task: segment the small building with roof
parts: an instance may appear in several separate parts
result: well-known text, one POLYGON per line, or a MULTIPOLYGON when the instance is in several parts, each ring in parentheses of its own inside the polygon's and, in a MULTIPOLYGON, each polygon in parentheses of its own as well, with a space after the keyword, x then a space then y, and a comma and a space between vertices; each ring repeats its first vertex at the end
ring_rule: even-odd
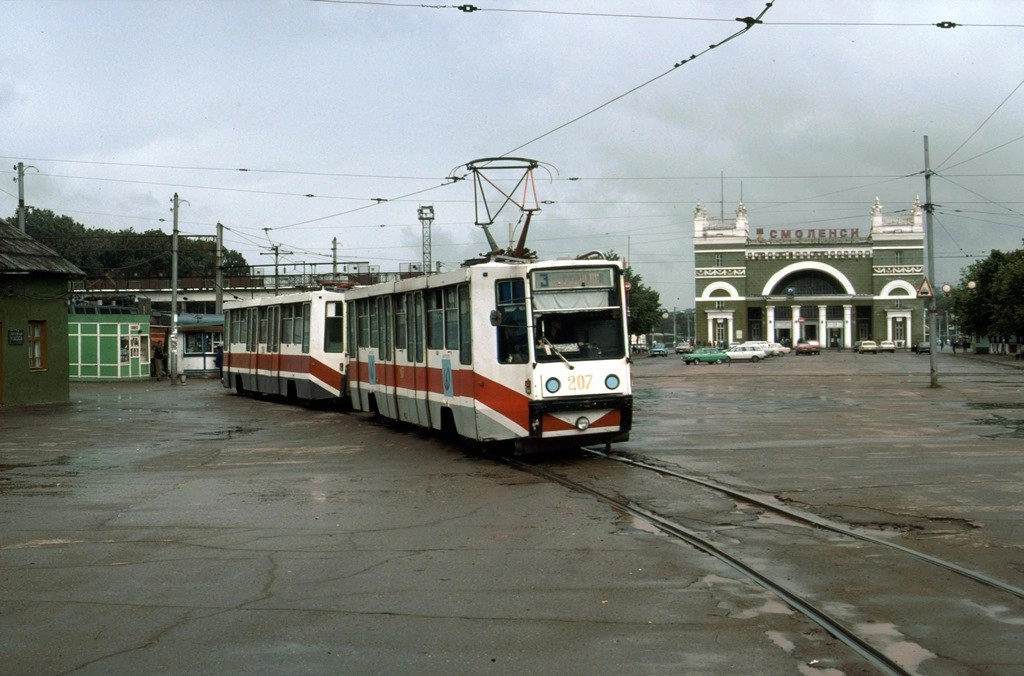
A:
POLYGON ((67 403, 69 399, 68 299, 71 279, 86 277, 81 269, 0 218, 0 406, 36 404, 67 403))

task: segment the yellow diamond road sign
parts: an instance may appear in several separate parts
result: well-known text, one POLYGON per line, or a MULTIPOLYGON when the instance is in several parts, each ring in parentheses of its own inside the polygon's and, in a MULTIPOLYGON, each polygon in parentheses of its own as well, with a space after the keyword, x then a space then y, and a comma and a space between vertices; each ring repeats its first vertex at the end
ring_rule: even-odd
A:
POLYGON ((927 278, 925 278, 920 285, 917 290, 917 298, 929 298, 933 297, 933 290, 927 278))

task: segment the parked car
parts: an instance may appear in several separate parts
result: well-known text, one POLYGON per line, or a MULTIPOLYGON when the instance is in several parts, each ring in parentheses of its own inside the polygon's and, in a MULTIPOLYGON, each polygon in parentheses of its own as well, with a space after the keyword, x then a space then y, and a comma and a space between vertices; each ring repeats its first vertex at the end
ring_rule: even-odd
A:
POLYGON ((712 347, 702 347, 691 353, 683 355, 682 359, 687 365, 700 363, 711 364, 720 364, 729 361, 729 357, 723 349, 712 347))
POLYGON ((797 355, 820 355, 821 350, 819 342, 814 340, 802 340, 797 343, 795 350, 797 355))
POLYGON ((747 361, 756 362, 766 358, 766 354, 759 346, 744 344, 729 348, 726 353, 731 361, 747 361))
POLYGON ((791 348, 778 342, 770 343, 769 344, 777 356, 782 356, 787 355, 791 353, 791 348))
POLYGON ((694 352, 694 347, 687 342, 680 342, 675 345, 675 354, 688 354, 694 352))
POLYGON ((775 349, 774 344, 766 341, 748 341, 740 344, 743 346, 751 346, 764 352, 765 357, 775 356, 780 354, 782 354, 775 349))
POLYGON ((915 346, 914 351, 918 354, 931 354, 931 346, 929 341, 924 341, 919 343, 915 346))
POLYGON ((895 353, 896 349, 895 343, 890 340, 884 340, 879 343, 878 348, 878 352, 888 352, 895 353))
POLYGON ((654 342, 649 352, 649 356, 654 357, 659 356, 663 357, 667 357, 668 352, 665 344, 654 342))
POLYGON ((878 345, 875 341, 869 340, 862 340, 857 349, 857 353, 861 354, 870 352, 871 353, 877 354, 878 350, 878 345))

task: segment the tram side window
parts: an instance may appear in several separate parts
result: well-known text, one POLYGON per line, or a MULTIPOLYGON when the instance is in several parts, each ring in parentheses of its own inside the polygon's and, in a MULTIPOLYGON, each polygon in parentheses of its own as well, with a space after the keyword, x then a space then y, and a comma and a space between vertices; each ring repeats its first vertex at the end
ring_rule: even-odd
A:
POLYGON ((408 336, 407 311, 409 300, 409 294, 397 296, 395 300, 394 317, 395 315, 395 346, 396 350, 406 350, 408 343, 408 336))
POLYGON ((427 349, 444 349, 444 324, 443 289, 433 289, 427 291, 427 349))
POLYGON ((230 313, 230 323, 229 338, 232 343, 242 343, 246 341, 245 330, 245 310, 232 310, 230 313))
POLYGON ((325 308, 324 335, 324 351, 328 353, 340 353, 344 351, 344 314, 342 302, 327 302, 325 308))
POLYGON ((525 294, 525 283, 523 279, 512 279, 496 281, 496 305, 501 316, 497 331, 497 351, 498 361, 502 363, 525 363, 528 358, 525 294))
POLYGON ((293 328, 295 317, 295 305, 289 304, 281 307, 281 343, 288 344, 292 343, 293 328))
POLYGON ((458 287, 449 287, 444 289, 445 341, 445 345, 446 349, 458 349, 460 340, 459 331, 458 287))
POLYGON ((256 344, 257 308, 249 308, 246 314, 246 325, 245 332, 246 350, 249 352, 254 352, 256 348, 256 344))
POLYGON ((345 305, 345 311, 348 318, 347 329, 348 351, 353 354, 357 353, 359 345, 358 340, 358 319, 357 304, 354 302, 347 302, 345 305))
POLYGON ((268 307, 261 307, 259 310, 259 323, 258 338, 257 342, 261 344, 267 344, 268 309, 268 307))
POLYGON ((412 320, 410 342, 411 360, 417 363, 422 363, 424 360, 424 317, 423 296, 422 292, 415 292, 412 297, 413 301, 411 311, 412 320))
POLYGON ((472 363, 472 326, 469 289, 468 285, 460 285, 458 288, 458 294, 459 340, 460 362, 467 365, 472 363))
POLYGON ((356 306, 358 342, 358 347, 370 347, 370 341, 369 299, 361 299, 356 302, 356 306))
POLYGON ((281 307, 276 305, 269 308, 268 317, 268 324, 267 347, 268 352, 279 352, 279 335, 281 307))
POLYGON ((379 351, 379 357, 384 360, 391 360, 391 297, 381 297, 376 299, 376 312, 373 314, 378 318, 377 327, 377 344, 379 351))
POLYGON ((380 348, 380 334, 379 299, 370 299, 368 305, 369 333, 369 347, 376 348, 380 348))
POLYGON ((309 353, 310 349, 311 317, 311 307, 310 303, 303 303, 301 307, 301 332, 296 342, 301 342, 303 353, 309 353))

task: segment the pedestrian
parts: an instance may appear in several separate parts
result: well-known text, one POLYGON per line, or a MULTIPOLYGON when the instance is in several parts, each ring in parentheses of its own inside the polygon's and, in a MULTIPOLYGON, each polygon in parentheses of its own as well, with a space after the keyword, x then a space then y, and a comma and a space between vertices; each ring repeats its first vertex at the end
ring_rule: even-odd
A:
POLYGON ((164 358, 165 360, 165 354, 162 343, 158 341, 155 344, 153 350, 152 360, 154 368, 154 375, 158 381, 162 381, 166 375, 164 358))
POLYGON ((217 345, 214 350, 215 352, 214 361, 218 371, 218 376, 221 380, 223 377, 223 351, 221 346, 217 345))

